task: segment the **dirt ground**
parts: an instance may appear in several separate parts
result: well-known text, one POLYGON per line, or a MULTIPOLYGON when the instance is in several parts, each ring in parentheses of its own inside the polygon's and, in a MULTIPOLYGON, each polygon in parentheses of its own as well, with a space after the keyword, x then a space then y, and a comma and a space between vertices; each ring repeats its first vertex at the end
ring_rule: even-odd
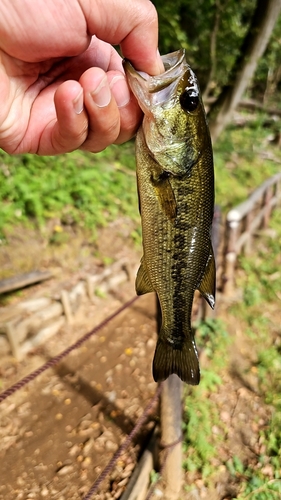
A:
MULTIPOLYGON (((78 349, 74 351, 59 364, 4 401, 0 407, 0 500, 50 499, 55 500, 81 500, 132 428, 155 392, 157 386, 152 379, 151 367, 156 337, 155 302, 152 294, 140 298, 78 349)), ((236 497, 238 480, 231 478, 224 463, 235 454, 242 459, 253 460, 262 452, 263 443, 259 441, 259 430, 265 426, 270 416, 268 408, 264 407, 257 390, 257 376, 253 369, 255 357, 252 347, 244 337, 241 325, 232 319, 230 329, 235 338, 230 364, 223 374, 223 382, 218 391, 212 395, 220 411, 220 416, 228 430, 224 441, 219 440, 220 460, 216 464, 218 473, 213 487, 207 489, 201 477, 194 473, 185 473, 185 483, 195 485, 191 493, 182 492, 182 500, 228 500, 236 497)), ((69 236, 65 245, 50 248, 45 237, 34 239, 34 233, 18 234, 0 253, 2 268, 5 278, 19 263, 19 273, 35 268, 53 269, 55 277, 51 281, 28 289, 14 296, 15 303, 23 298, 44 293, 57 280, 75 280, 83 273, 126 255, 135 270, 141 253, 125 242, 131 229, 128 221, 123 220, 101 232, 98 243, 89 244, 82 234, 69 236), (16 258, 15 245, 20 249, 20 260, 16 258)), ((1 360, 0 375, 3 390, 69 346, 134 296, 134 276, 107 297, 97 297, 94 303, 82 308, 74 326, 64 326, 58 334, 19 363, 11 357, 1 360)), ((93 497, 100 500, 121 498, 140 454, 143 449, 158 418, 158 411, 156 406, 151 413, 149 422, 126 452, 120 457, 114 470, 102 484, 101 492, 93 497)), ((164 485, 160 482, 152 499, 162 498, 164 485)), ((226 305, 220 302, 216 313, 226 318, 226 305)), ((208 362, 202 353, 201 366, 208 362)))

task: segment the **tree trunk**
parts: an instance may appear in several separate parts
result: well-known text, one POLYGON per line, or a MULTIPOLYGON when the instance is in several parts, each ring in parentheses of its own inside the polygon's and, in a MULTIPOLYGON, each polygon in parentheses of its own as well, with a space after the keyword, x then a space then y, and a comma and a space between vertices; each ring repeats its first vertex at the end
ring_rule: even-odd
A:
POLYGON ((230 74, 229 80, 229 84, 223 88, 219 97, 210 110, 209 117, 210 130, 213 141, 215 141, 228 123, 230 122, 232 115, 249 83, 255 71, 259 59, 265 50, 281 9, 281 0, 258 0, 249 29, 242 45, 240 53, 230 74))
POLYGON ((214 4, 215 11, 214 20, 214 24, 210 39, 210 51, 211 67, 209 75, 207 84, 202 97, 204 102, 206 101, 209 95, 212 86, 214 82, 213 81, 216 74, 217 64, 217 39, 221 17, 221 13, 222 11, 221 7, 220 0, 215 0, 215 6, 214 4))

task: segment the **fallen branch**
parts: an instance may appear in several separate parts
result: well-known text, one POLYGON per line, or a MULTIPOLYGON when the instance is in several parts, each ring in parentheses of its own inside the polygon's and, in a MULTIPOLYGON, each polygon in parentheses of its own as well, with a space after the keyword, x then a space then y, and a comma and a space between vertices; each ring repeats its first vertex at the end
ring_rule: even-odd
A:
MULTIPOLYGON (((253 99, 242 99, 239 103, 237 107, 239 109, 247 109, 253 111, 262 111, 267 114, 272 115, 280 116, 281 118, 281 109, 269 107, 268 106, 263 104, 263 103, 253 99)), ((208 97, 205 102, 207 108, 212 104, 216 102, 217 98, 215 97, 208 97)))

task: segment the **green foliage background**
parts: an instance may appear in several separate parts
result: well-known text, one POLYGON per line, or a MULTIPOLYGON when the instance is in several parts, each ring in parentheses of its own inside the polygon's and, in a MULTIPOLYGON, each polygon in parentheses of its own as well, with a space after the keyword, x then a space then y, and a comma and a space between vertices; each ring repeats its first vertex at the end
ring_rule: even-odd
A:
MULTIPOLYGON (((138 210, 134 174, 133 142, 120 146, 112 147, 99 154, 93 155, 81 152, 77 152, 57 157, 40 157, 29 155, 11 157, 0 151, 0 233, 3 237, 5 227, 19 223, 34 224, 40 227, 49 219, 59 216, 62 224, 78 224, 82 227, 89 227, 95 233, 95 228, 104 225, 119 215, 127 215, 138 222, 138 210)), ((159 40, 160 52, 167 53, 182 47, 186 48, 188 61, 197 73, 202 89, 208 84, 212 75, 211 94, 217 95, 226 82, 231 68, 238 54, 255 8, 256 0, 247 0, 240 2, 233 0, 153 0, 159 15, 160 36, 159 40), (215 29, 215 51, 211 47, 211 41, 215 29)), ((269 130, 263 125, 267 117, 259 115, 251 126, 240 131, 230 127, 217 144, 215 150, 215 160, 217 179, 217 202, 225 209, 246 197, 249 191, 278 169, 278 165, 262 157, 262 150, 267 147, 266 138, 270 133, 280 129, 280 121, 275 121, 274 130, 269 130), (231 193, 228 186, 230 179, 232 183, 231 193)), ((265 54, 261 59, 251 87, 248 91, 249 96, 268 98, 275 107, 281 107, 281 100, 276 92, 281 89, 281 18, 279 18, 265 54)))
POLYGON ((96 155, 79 151, 55 157, 39 157, 35 155, 24 155, 13 157, 0 152, 0 201, 1 205, 0 224, 0 235, 7 226, 19 223, 30 224, 39 227, 45 224, 48 219, 59 218, 62 225, 78 225, 92 230, 94 237, 97 228, 105 225, 120 215, 128 215, 134 220, 138 220, 137 198, 134 172, 135 168, 134 151, 133 143, 129 143, 119 147, 112 147, 107 150, 96 155))
MULTIPOLYGON (((213 64, 215 67, 211 89, 214 95, 218 94, 223 85, 227 83, 228 76, 236 58, 239 54, 241 45, 250 23, 256 4, 256 0, 245 0, 241 3, 234 0, 175 0, 171 2, 167 0, 152 0, 158 11, 160 33, 159 42, 160 52, 164 54, 176 50, 180 47, 186 48, 188 61, 196 73, 203 91, 207 85, 213 64), (212 55, 211 43, 212 33, 217 29, 215 53, 212 55)), ((280 66, 281 62, 280 42, 281 38, 281 19, 279 18, 271 37, 269 45, 264 55, 260 61, 251 88, 252 96, 262 97, 265 92, 269 73, 274 74, 280 66)))

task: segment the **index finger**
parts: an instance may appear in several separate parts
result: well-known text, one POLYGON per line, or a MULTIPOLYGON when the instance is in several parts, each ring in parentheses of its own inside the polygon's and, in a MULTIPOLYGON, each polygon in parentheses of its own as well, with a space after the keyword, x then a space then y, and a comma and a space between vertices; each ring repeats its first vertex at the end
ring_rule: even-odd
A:
POLYGON ((164 71, 164 67, 157 49, 158 43, 158 18, 156 10, 153 4, 148 0, 107 0, 105 3, 104 0, 85 0, 80 2, 87 22, 87 27, 90 34, 95 35, 100 39, 114 45, 120 45, 124 57, 128 58, 137 70, 143 71, 151 75, 156 75, 164 71))

